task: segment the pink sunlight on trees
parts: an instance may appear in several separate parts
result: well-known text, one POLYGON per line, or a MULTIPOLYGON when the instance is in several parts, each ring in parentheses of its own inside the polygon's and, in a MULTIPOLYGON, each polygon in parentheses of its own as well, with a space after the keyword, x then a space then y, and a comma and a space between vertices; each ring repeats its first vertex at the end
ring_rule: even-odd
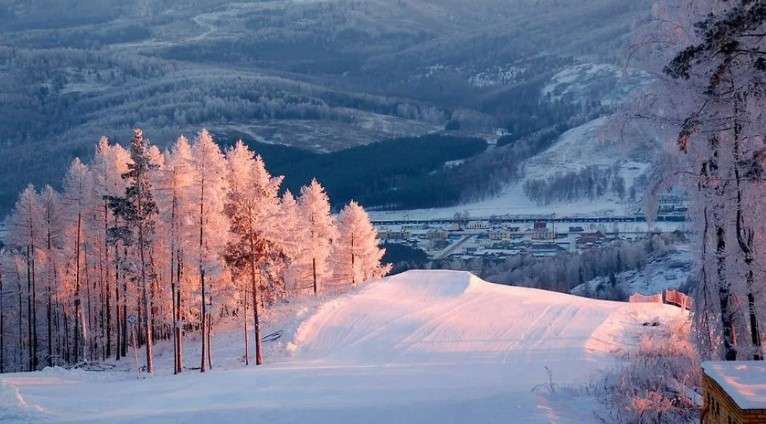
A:
POLYGON ((64 178, 61 193, 48 186, 38 191, 31 185, 21 192, 8 222, 7 252, 0 257, 0 284, 17 289, 18 297, 3 304, 3 326, 17 325, 19 337, 4 340, 0 361, 4 371, 40 369, 45 366, 78 364, 82 362, 126 358, 129 346, 143 346, 145 372, 154 372, 152 345, 159 340, 172 341, 174 374, 184 371, 184 340, 186 333, 200 334, 199 370, 203 372, 214 366, 210 347, 216 323, 228 317, 243 317, 245 364, 249 363, 249 324, 255 341, 255 363, 263 364, 259 313, 277 303, 289 298, 340 289, 385 276, 391 268, 381 263, 384 250, 378 247, 378 236, 363 208, 353 201, 335 219, 325 190, 315 179, 302 189, 297 200, 287 189, 280 195, 282 178, 270 175, 262 158, 240 141, 224 152, 208 131, 202 130, 191 142, 182 136, 163 153, 136 129, 128 150, 102 137, 88 165, 75 158, 64 178))

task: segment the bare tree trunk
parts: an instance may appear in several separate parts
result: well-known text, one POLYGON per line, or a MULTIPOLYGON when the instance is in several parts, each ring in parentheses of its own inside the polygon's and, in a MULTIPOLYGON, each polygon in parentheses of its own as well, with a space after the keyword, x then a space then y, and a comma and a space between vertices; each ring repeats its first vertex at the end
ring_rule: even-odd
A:
POLYGON ((176 327, 177 339, 176 337, 177 347, 176 351, 177 355, 178 371, 179 373, 183 372, 183 328, 181 312, 182 302, 182 291, 181 284, 183 272, 182 271, 183 266, 182 263, 182 254, 180 248, 177 252, 177 269, 176 280, 178 285, 176 294, 177 298, 173 300, 176 304, 176 313, 177 315, 176 322, 180 324, 176 327))
POLYGON ((736 228, 738 245, 744 258, 749 321, 751 341, 753 348, 753 360, 764 360, 758 321, 757 309, 753 292, 754 278, 753 262, 754 258, 754 231, 749 227, 745 225, 744 218, 743 191, 741 174, 739 169, 741 162, 741 125, 739 120, 740 102, 739 95, 736 95, 734 106, 734 134, 733 153, 735 178, 737 193, 736 228))
POLYGON ((178 350, 179 346, 178 333, 177 329, 178 327, 176 281, 175 268, 177 259, 176 256, 177 251, 176 244, 177 237, 176 218, 176 212, 177 204, 175 184, 175 178, 172 179, 174 183, 171 216, 171 232, 170 236, 171 240, 170 253, 170 281, 171 287, 172 319, 172 325, 174 374, 180 373, 180 367, 178 350))
POLYGON ((78 210, 77 225, 77 231, 75 245, 75 297, 74 301, 75 307, 74 352, 74 363, 78 362, 80 358, 80 328, 82 317, 80 293, 80 255, 81 233, 81 214, 78 210))
MULTIPOLYGON (((130 335, 128 331, 127 313, 128 295, 128 289, 126 277, 123 272, 122 279, 122 293, 123 297, 122 306, 122 319, 121 319, 123 327, 122 330, 122 349, 121 356, 126 358, 128 347, 128 340, 130 335)), ((127 247, 123 246, 123 257, 126 258, 127 256, 127 247)))
POLYGON ((206 349, 207 335, 206 337, 207 318, 205 288, 205 273, 204 269, 200 269, 201 289, 201 297, 202 301, 201 308, 201 364, 200 368, 201 372, 206 372, 206 349))
POLYGON ((212 330, 213 326, 212 319, 213 319, 212 314, 208 313, 208 317, 207 322, 208 320, 207 339, 207 354, 208 368, 212 370, 212 330))
POLYGON ((314 295, 317 295, 318 291, 317 274, 316 262, 316 258, 312 258, 312 263, 313 281, 313 285, 314 295))
POLYGON ((112 342, 112 325, 111 318, 112 314, 111 303, 111 297, 110 282, 111 278, 109 262, 109 249, 107 241, 108 225, 108 203, 105 199, 104 204, 104 246, 103 244, 104 254, 105 280, 105 303, 106 350, 105 355, 110 358, 111 354, 112 342))
MULTIPOLYGON (((247 296, 243 294, 243 314, 244 334, 243 332, 244 340, 244 354, 245 366, 249 365, 249 351, 248 340, 247 317, 247 309, 248 303, 247 296)), ((1 281, 0 283, 0 290, 1 288, 1 281)), ((0 320, 2 319, 0 316, 0 320)))
MULTIPOLYGON (((143 311, 145 322, 146 350, 145 348, 147 373, 153 373, 153 363, 152 318, 152 313, 149 296, 147 288, 146 261, 145 257, 144 236, 144 231, 143 224, 139 224, 139 253, 141 265, 140 268, 142 288, 143 306, 143 311)), ((139 211, 141 208, 141 203, 139 200, 139 211)))
POLYGON ((16 267, 17 292, 18 302, 17 320, 18 328, 18 360, 19 368, 23 367, 23 336, 22 313, 23 309, 22 290, 21 275, 17 265, 16 267))
POLYGON ((31 273, 32 293, 31 291, 32 305, 32 344, 33 348, 32 359, 32 369, 37 370, 39 365, 38 354, 38 341, 37 318, 36 308, 37 304, 36 299, 36 263, 35 259, 36 254, 34 245, 32 245, 31 273))
POLYGON ((115 358, 118 362, 122 356, 122 341, 125 336, 122 330, 122 326, 120 310, 120 279, 121 277, 119 271, 119 248, 115 242, 115 321, 115 337, 116 341, 115 350, 115 358))
POLYGON ((31 254, 31 245, 28 245, 26 251, 26 267, 27 289, 27 341, 29 345, 28 353, 28 371, 34 371, 34 361, 33 356, 34 348, 32 332, 33 325, 32 314, 32 280, 31 261, 32 263, 31 254))
POLYGON ((85 339, 84 348, 87 344, 87 357, 90 361, 94 359, 94 337, 92 333, 94 328, 93 319, 91 300, 92 295, 91 291, 90 274, 88 263, 88 242, 86 241, 84 248, 84 273, 85 271, 84 281, 86 289, 86 294, 87 300, 86 304, 87 310, 87 326, 83 325, 85 339))
POLYGON ((354 234, 352 230, 351 239, 351 265, 352 281, 352 285, 356 286, 355 273, 355 262, 354 245, 355 243, 354 234))
POLYGON ((201 290, 201 344, 201 372, 206 372, 206 354, 207 330, 206 326, 207 322, 206 298, 205 273, 203 260, 204 236, 204 213, 205 191, 205 180, 203 175, 200 187, 199 214, 199 267, 201 290))
MULTIPOLYGON (((251 283, 253 307, 254 331, 256 354, 256 365, 260 365, 263 363, 262 356, 261 342, 259 317, 258 294, 258 287, 256 275, 255 252, 255 243, 252 235, 251 234, 250 239, 251 256, 250 265, 251 283)), ((316 282, 315 284, 315 295, 316 293, 316 282)))

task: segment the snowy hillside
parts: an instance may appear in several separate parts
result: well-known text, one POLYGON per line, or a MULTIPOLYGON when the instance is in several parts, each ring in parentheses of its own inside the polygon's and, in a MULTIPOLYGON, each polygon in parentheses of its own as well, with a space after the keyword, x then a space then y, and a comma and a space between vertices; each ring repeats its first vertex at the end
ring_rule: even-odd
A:
POLYGON ((372 214, 377 219, 444 217, 451 217, 456 213, 468 212, 473 217, 510 214, 542 214, 575 215, 579 214, 594 215, 631 215, 642 206, 641 199, 643 189, 639 179, 650 169, 653 158, 651 151, 644 146, 616 142, 605 136, 604 126, 608 124, 608 118, 604 117, 587 122, 562 134, 551 147, 527 160, 523 165, 523 178, 509 182, 499 194, 480 200, 449 207, 412 210, 388 211, 379 211, 372 214), (602 170, 613 170, 614 175, 624 180, 625 196, 621 197, 611 191, 594 199, 586 197, 543 204, 530 198, 524 189, 525 183, 532 181, 554 181, 558 178, 575 175, 588 168, 602 170), (635 199, 630 199, 630 191, 635 186, 635 199))
MULTIPOLYGON (((631 270, 614 275, 614 281, 625 296, 631 295, 636 293, 649 296, 657 294, 667 289, 678 289, 688 282, 692 269, 692 259, 687 245, 669 254, 653 258, 647 265, 638 270, 631 270)), ((574 294, 592 297, 599 297, 611 284, 609 277, 599 277, 577 286, 570 291, 574 294)))
MULTIPOLYGON (((278 359, 274 348, 264 367, 217 369, 205 376, 191 371, 179 376, 161 375, 137 381, 134 373, 69 371, 54 368, 35 373, 3 375, 0 379, 0 422, 242 422, 287 423, 318 422, 413 423, 458 422, 594 423, 595 401, 573 390, 558 390, 554 395, 541 388, 549 382, 546 366, 559 387, 584 385, 593 374, 614 364, 616 352, 631 348, 641 331, 656 331, 641 324, 650 320, 664 323, 685 316, 680 309, 663 305, 608 302, 537 290, 489 284, 468 273, 444 271, 413 271, 372 283, 323 305, 309 315, 305 305, 295 304, 294 322, 282 324, 271 322, 268 330, 285 330, 285 338, 296 327, 287 351, 278 359)), ((217 335, 213 360, 223 362, 236 351, 237 330, 217 335)))

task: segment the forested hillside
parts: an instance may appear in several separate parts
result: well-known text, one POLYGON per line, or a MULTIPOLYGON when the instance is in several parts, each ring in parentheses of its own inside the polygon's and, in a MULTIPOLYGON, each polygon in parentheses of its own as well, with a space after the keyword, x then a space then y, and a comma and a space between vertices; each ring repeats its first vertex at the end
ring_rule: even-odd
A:
MULTIPOLYGON (((250 139, 324 153, 385 140, 422 135, 447 128, 462 136, 485 136, 506 127, 514 140, 561 129, 562 122, 582 122, 584 116, 608 112, 614 94, 636 83, 618 72, 589 73, 588 64, 613 63, 635 17, 647 10, 643 1, 590 0, 574 2, 555 0, 481 0, 476 2, 417 0, 385 1, 334 0, 314 3, 285 0, 262 2, 134 0, 124 2, 87 0, 2 0, 0 6, 4 24, 0 31, 0 131, 0 211, 7 212, 14 193, 29 180, 39 185, 58 179, 73 156, 90 156, 89 148, 103 135, 122 142, 133 127, 143 127, 159 145, 169 145, 179 133, 193 134, 205 127, 216 133, 239 133, 250 139), (582 75, 558 81, 557 75, 579 69, 582 75), (588 83, 571 91, 572 82, 579 79, 588 83)), ((450 197, 457 199, 485 189, 493 182, 483 180, 468 191, 450 197)))

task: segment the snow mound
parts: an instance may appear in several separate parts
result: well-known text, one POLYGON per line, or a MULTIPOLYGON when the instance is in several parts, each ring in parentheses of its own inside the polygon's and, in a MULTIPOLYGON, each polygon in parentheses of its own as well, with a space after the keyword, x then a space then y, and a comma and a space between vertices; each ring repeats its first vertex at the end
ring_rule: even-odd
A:
MULTIPOLYGON (((539 361, 546 361, 551 364, 567 362, 577 358, 583 361, 595 360, 594 354, 609 352, 627 342, 625 328, 639 309, 650 309, 650 314, 667 317, 680 316, 681 311, 660 305, 633 305, 617 302, 600 301, 547 291, 488 283, 468 272, 448 271, 411 271, 370 284, 355 293, 326 304, 300 326, 295 337, 296 355, 300 357, 360 362, 393 363, 431 360, 468 362, 479 361, 505 362, 527 360, 531 354, 539 361), (616 325, 622 331, 613 331, 616 325)), ((577 374, 582 368, 565 371, 577 374)))
MULTIPOLYGON (((0 376, 0 422, 134 423, 207 422, 248 423, 332 423, 345 422, 377 424, 402 423, 533 423, 583 424, 597 422, 593 412, 597 402, 584 392, 562 390, 553 395, 543 390, 551 381, 558 387, 581 387, 597 372, 611 366, 620 359, 612 352, 631 348, 642 332, 654 330, 646 322, 664 323, 687 315, 683 310, 665 305, 607 302, 539 290, 490 284, 466 272, 437 271, 412 271, 368 284, 313 309, 304 304, 294 305, 298 313, 282 314, 295 322, 271 321, 269 329, 294 331, 292 357, 267 356, 263 367, 218 367, 203 375, 190 370, 179 376, 163 375, 138 380, 133 372, 110 371, 98 373, 57 369, 0 376)), ((217 329, 214 360, 218 364, 235 363, 241 329, 217 329)), ((198 356, 187 350, 190 363, 198 356)))

